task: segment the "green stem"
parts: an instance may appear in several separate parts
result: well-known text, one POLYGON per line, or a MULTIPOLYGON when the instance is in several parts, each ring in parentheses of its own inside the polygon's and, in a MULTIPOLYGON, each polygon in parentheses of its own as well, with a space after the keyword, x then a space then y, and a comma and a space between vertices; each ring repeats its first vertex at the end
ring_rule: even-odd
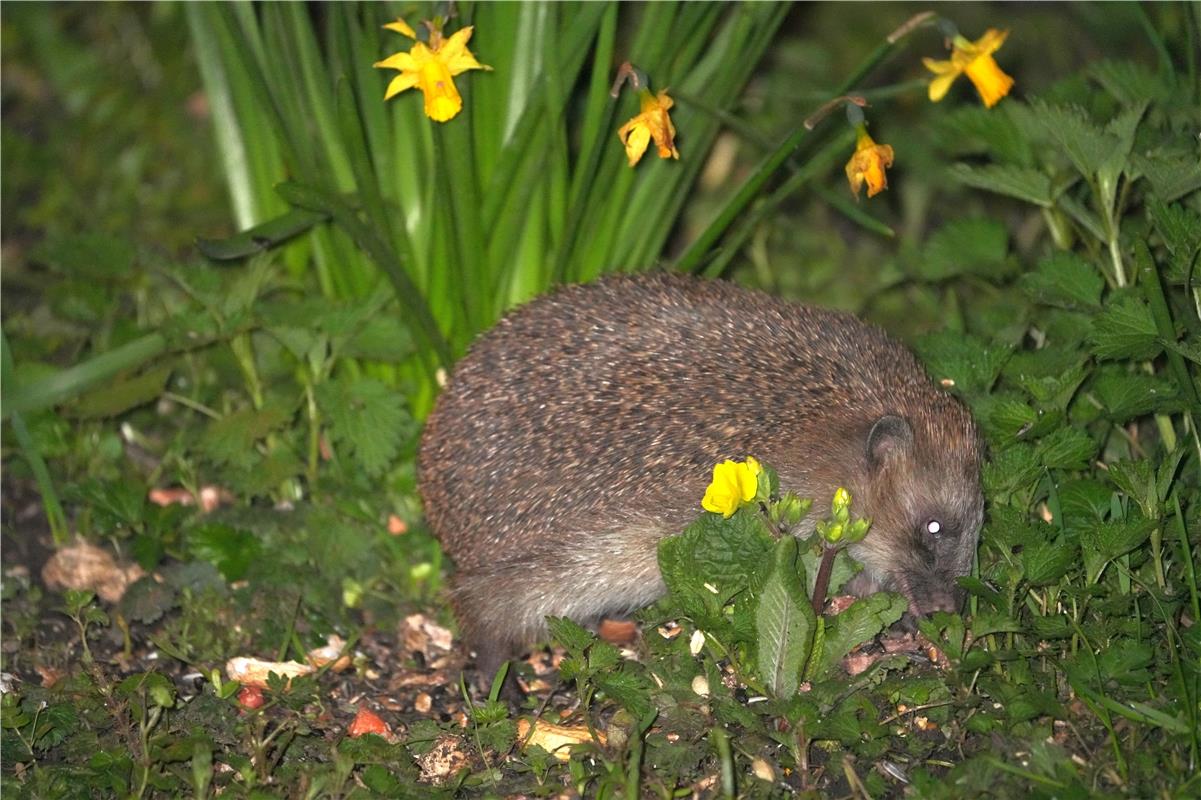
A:
MULTIPOLYGON (((769 154, 765 157, 701 235, 694 241, 676 263, 675 268, 682 272, 693 272, 699 267, 706 254, 734 221, 760 192, 764 185, 795 152, 812 132, 802 124, 790 134, 769 154)), ((928 13, 916 16, 880 43, 860 64, 848 79, 832 92, 833 97, 844 95, 853 88, 872 70, 891 54, 911 31, 934 16, 928 13)))

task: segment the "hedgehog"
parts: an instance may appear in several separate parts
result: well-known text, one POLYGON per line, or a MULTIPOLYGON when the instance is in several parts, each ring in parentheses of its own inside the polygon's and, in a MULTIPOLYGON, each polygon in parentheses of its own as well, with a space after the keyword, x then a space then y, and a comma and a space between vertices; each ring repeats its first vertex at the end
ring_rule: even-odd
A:
MULTIPOLYGON (((864 567, 847 588, 858 595, 889 589, 907 597, 911 617, 960 608, 964 596, 955 579, 970 574, 983 516, 980 436, 965 405, 932 382, 912 352, 882 330, 849 314, 789 302, 727 282, 660 273, 610 276, 589 284, 566 286, 516 309, 476 340, 452 372, 425 425, 418 458, 419 487, 429 526, 457 567, 450 580, 450 601, 480 674, 485 677, 544 637, 546 616, 563 616, 585 624, 630 613, 659 599, 666 591, 657 562, 658 542, 694 521, 715 463, 751 456, 776 468, 781 486, 824 506, 839 486, 852 492, 856 513, 872 518, 871 531, 849 551, 864 567)), ((790 533, 807 536, 815 527, 812 513, 790 533)))

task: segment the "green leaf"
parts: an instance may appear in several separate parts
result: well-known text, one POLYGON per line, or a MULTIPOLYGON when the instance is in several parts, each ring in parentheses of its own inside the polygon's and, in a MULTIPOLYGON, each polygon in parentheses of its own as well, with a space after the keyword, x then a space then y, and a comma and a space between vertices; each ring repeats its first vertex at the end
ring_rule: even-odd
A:
POLYGON ((1146 177, 1151 182, 1157 201, 1168 203, 1181 199, 1201 188, 1201 164, 1193 154, 1186 151, 1178 153, 1157 153, 1152 156, 1137 154, 1131 157, 1131 162, 1137 171, 1146 177))
POLYGON ((1035 272, 1025 274, 1019 280, 1019 285, 1031 300, 1041 303, 1071 310, 1095 310, 1101 307, 1101 295, 1105 280, 1096 268, 1073 251, 1060 251, 1039 263, 1035 272))
POLYGON ((190 530, 187 535, 187 545, 194 558, 213 564, 230 583, 245 577, 251 565, 261 557, 261 545, 258 539, 253 533, 237 529, 221 523, 206 523, 190 530))
POLYGON ((973 336, 951 331, 944 331, 925 336, 918 340, 916 349, 936 382, 951 379, 958 390, 968 394, 986 392, 994 383, 1011 352, 1010 348, 1000 345, 991 345, 973 336))
POLYGON ((207 457, 216 463, 247 467, 254 463, 256 457, 255 448, 256 443, 291 420, 292 412, 279 404, 268 404, 262 410, 246 409, 230 414, 210 424, 200 440, 200 447, 207 457))
POLYGON ((1065 520, 1070 522, 1074 520, 1102 521, 1110 513, 1113 490, 1102 482, 1092 479, 1081 479, 1061 484, 1058 492, 1060 509, 1065 520))
POLYGON ((1034 587, 1049 585, 1055 583, 1079 562, 1078 549, 1074 543, 1061 538, 1056 540, 1039 542, 1024 546, 1020 554, 1020 561, 1025 579, 1034 587))
POLYGON ((347 341, 341 350, 343 356, 390 363, 400 362, 409 356, 415 348, 410 332, 395 316, 384 315, 370 318, 358 332, 347 341))
POLYGON ((983 469, 983 479, 988 494, 998 493, 1006 496, 1024 490, 1040 476, 1042 470, 1033 446, 1023 443, 1018 443, 995 453, 983 469))
POLYGON ((786 698, 795 694, 800 683, 801 671, 809 657, 816 625, 816 617, 804 590, 805 577, 798 556, 798 543, 794 536, 784 536, 776 544, 772 568, 759 593, 755 622, 758 644, 757 672, 769 690, 777 697, 786 698))
POLYGON ((1124 105, 1132 105, 1149 100, 1166 100, 1172 95, 1172 87, 1164 82, 1154 71, 1140 63, 1132 61, 1103 60, 1092 64, 1086 70, 1087 74, 1101 85, 1103 89, 1124 105))
POLYGON ((1112 300, 1100 314, 1095 317, 1090 340, 1093 352, 1099 357, 1105 359, 1130 359, 1143 360, 1153 358, 1163 350, 1151 311, 1142 299, 1134 295, 1124 294, 1112 300))
POLYGON ((659 547, 659 562, 664 579, 673 595, 690 596, 698 595, 726 599, 749 584, 752 575, 761 571, 773 551, 774 541, 754 507, 744 506, 728 519, 712 513, 704 513, 679 535, 662 540, 659 547), (713 592, 705 583, 717 590, 713 592))
POLYGON ((89 281, 111 281, 131 275, 135 254, 135 250, 128 237, 101 233, 90 232, 84 233, 50 234, 45 241, 34 250, 32 257, 36 260, 44 261, 47 265, 66 274, 89 281))
POLYGON ((1145 542, 1157 524, 1154 520, 1140 520, 1135 521, 1099 523, 1082 528, 1078 531, 1079 539, 1090 583, 1096 582, 1107 563, 1118 557, 1135 549, 1145 542))
POLYGON ((1123 365, 1098 369, 1091 391, 1101 403, 1110 419, 1116 422, 1122 422, 1151 413, 1178 410, 1182 405, 1175 383, 1170 380, 1140 373, 1128 372, 1123 365))
POLYGON ((1104 132, 1093 122, 1082 108, 1074 105, 1056 105, 1037 99, 1030 102, 1030 109, 1041 122, 1045 134, 1051 141, 1056 142, 1082 176, 1091 177, 1096 174, 1119 146, 1116 138, 1104 132))
POLYGON ((1010 271, 1006 263, 1008 234, 1004 225, 991 219, 978 218, 958 220, 945 225, 929 238, 919 270, 922 277, 928 280, 942 280, 964 274, 975 274, 994 280, 1010 271))
POLYGON ((952 176, 965 185, 1018 199, 1045 208, 1049 208, 1055 203, 1050 177, 1038 169, 1001 165, 992 165, 977 167, 964 164, 955 164, 950 171, 952 176))
POLYGON ((1021 133, 1008 114, 974 104, 964 104, 950 111, 936 122, 939 137, 948 150, 956 154, 990 154, 998 161, 1030 166, 1033 160, 1030 143, 1021 133))
POLYGON ((598 640, 596 636, 585 628, 572 620, 561 617, 547 617, 546 621, 551 638, 563 646, 572 655, 582 656, 585 650, 598 640))
POLYGON ((317 393, 318 403, 330 423, 330 429, 335 441, 349 448, 355 460, 369 476, 376 476, 382 473, 396 457, 403 442, 415 434, 415 424, 409 415, 399 392, 372 378, 361 378, 356 380, 340 379, 319 386, 317 393))
POLYGON ((1168 204, 1152 200, 1148 205, 1149 212, 1156 231, 1163 240, 1164 245, 1172 256, 1169 269, 1165 271, 1165 279, 1174 283, 1184 283, 1189 280, 1191 271, 1195 269, 1194 257, 1201 245, 1201 214, 1180 203, 1168 204))
POLYGON ((147 508, 147 489, 143 484, 130 480, 102 482, 93 478, 65 493, 68 498, 90 509, 98 526, 106 532, 121 527, 133 527, 142 523, 146 516, 147 508))
POLYGON ((1066 427, 1049 434, 1036 445, 1036 456, 1045 467, 1072 470, 1085 469, 1097 451, 1097 445, 1089 434, 1078 428, 1066 427))
POLYGON ((820 665, 813 673, 814 680, 820 680, 833 674, 845 656, 862 643, 868 641, 901 619, 908 607, 908 601, 902 596, 894 593, 880 592, 857 600, 839 614, 826 618, 824 644, 820 665))
POLYGON ((121 379, 99 389, 93 390, 80 397, 73 408, 74 415, 83 418, 100 418, 116 416, 124 412, 150 402, 161 396, 172 370, 165 365, 148 371, 136 377, 121 379))
POLYGON ((216 239, 197 238, 196 245, 200 252, 208 258, 216 260, 231 260, 244 258, 259 253, 283 243, 293 237, 305 232, 328 219, 328 214, 311 210, 294 209, 228 238, 216 239))

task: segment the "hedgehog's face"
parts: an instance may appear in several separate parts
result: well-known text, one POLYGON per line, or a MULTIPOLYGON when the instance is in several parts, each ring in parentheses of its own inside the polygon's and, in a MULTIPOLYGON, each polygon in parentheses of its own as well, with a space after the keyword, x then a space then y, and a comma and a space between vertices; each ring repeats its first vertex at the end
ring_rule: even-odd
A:
POLYGON ((887 588, 908 597, 910 614, 919 616, 938 611, 957 611, 965 595, 955 579, 971 573, 983 515, 983 503, 979 480, 979 456, 974 437, 936 437, 940 446, 933 450, 922 440, 927 432, 913 430, 901 417, 883 417, 869 435, 868 477, 863 512, 872 517, 872 527, 865 539, 851 548, 851 554, 865 564, 865 573, 852 588, 858 592, 887 588))

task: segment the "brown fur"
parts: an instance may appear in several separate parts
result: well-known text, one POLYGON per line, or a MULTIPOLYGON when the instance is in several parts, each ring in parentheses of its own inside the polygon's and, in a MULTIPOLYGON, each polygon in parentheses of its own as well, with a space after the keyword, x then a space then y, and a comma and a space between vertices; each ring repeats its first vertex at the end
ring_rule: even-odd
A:
POLYGON ((886 587, 905 593, 915 614, 958 607, 961 598, 953 578, 970 573, 982 514, 977 430, 958 400, 933 386, 912 354, 882 331, 846 314, 797 305, 726 283, 658 274, 606 278, 589 285, 567 287, 513 312, 478 340, 457 367, 427 423, 419 457, 420 485, 430 525, 459 569, 452 581, 452 602, 482 671, 489 671, 543 634, 545 615, 562 615, 586 622, 644 607, 664 592, 655 557, 658 539, 678 532, 697 514, 715 462, 752 455, 778 469, 782 486, 815 500, 814 512, 797 533, 808 531, 840 484, 854 493, 856 513, 874 518, 871 533, 851 552, 868 567, 853 587, 860 593, 886 587), (939 519, 944 531, 934 538, 923 530, 928 519, 939 519))

